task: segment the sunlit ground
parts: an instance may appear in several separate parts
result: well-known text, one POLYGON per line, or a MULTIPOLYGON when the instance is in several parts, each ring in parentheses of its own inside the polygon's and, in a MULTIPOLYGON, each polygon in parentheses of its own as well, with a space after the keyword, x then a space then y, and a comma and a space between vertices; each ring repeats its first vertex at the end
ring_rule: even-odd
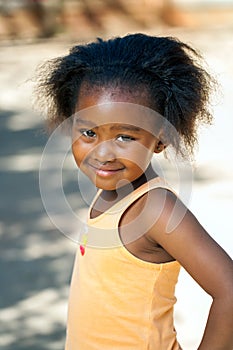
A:
MULTIPOLYGON (((0 109, 1 126, 0 135, 0 185, 1 189, 0 250, 0 292, 0 348, 6 350, 61 350, 64 346, 66 314, 69 282, 71 274, 76 245, 64 236, 52 225, 43 208, 39 192, 38 175, 41 154, 47 138, 42 130, 43 120, 31 107, 31 92, 33 84, 29 80, 37 64, 43 60, 66 53, 70 43, 52 41, 28 45, 2 46, 0 52, 0 78, 1 82, 0 109)), ((189 206, 215 239, 220 243, 229 254, 233 254, 232 241, 233 224, 231 220, 233 192, 233 140, 232 136, 233 124, 232 114, 233 104, 233 29, 223 27, 209 30, 164 30, 163 32, 151 31, 155 34, 174 35, 200 49, 222 85, 222 96, 218 96, 215 108, 215 122, 213 126, 203 130, 196 158, 192 196, 189 206)), ((183 270, 177 289, 176 327, 178 332, 178 337, 185 350, 195 350, 200 339, 207 315, 210 299, 183 270)), ((67 193, 74 196, 74 183, 68 170, 63 174, 67 175, 67 193)), ((80 198, 77 193, 77 207, 80 198)))

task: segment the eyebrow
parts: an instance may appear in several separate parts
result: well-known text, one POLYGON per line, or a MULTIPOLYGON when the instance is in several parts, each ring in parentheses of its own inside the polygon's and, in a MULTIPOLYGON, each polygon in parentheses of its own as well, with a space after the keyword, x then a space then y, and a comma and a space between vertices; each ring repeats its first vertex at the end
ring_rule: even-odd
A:
MULTIPOLYGON (((141 130, 141 128, 130 124, 117 124, 117 122, 115 126, 114 124, 110 129, 110 130, 114 130, 125 131, 123 130, 129 131, 140 132, 141 130)), ((76 121, 76 123, 80 124, 84 124, 89 126, 93 128, 98 128, 98 125, 90 121, 77 118, 76 121)))

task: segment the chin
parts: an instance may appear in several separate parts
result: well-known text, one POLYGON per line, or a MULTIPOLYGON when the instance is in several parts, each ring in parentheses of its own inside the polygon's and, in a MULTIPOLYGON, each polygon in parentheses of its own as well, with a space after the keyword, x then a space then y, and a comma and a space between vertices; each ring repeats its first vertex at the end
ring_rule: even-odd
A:
POLYGON ((110 185, 99 183, 98 181, 94 183, 95 182, 93 182, 95 186, 99 189, 101 189, 107 191, 115 191, 116 189, 116 185, 110 185))

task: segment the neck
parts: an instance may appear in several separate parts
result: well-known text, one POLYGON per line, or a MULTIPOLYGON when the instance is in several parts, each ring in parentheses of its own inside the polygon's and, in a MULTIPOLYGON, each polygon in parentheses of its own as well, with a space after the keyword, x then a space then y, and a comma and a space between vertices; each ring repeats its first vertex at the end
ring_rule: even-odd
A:
POLYGON ((155 172, 150 164, 145 173, 144 173, 138 178, 131 183, 128 183, 114 190, 108 190, 110 191, 104 190, 102 191, 101 196, 102 199, 109 202, 114 202, 111 204, 114 204, 145 183, 154 178, 158 177, 158 176, 155 172))

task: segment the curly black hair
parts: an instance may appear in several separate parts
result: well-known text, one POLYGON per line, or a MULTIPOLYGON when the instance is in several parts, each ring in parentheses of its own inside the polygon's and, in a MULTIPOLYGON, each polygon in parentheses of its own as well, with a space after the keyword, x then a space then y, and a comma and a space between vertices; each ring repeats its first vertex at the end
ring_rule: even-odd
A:
MULTIPOLYGON (((140 34, 132 34, 107 40, 98 39, 94 42, 88 44, 74 46, 68 55, 50 60, 39 68, 38 82, 36 91, 40 106, 46 106, 49 124, 50 128, 56 126, 73 114, 78 101, 80 88, 83 83, 87 83, 93 89, 100 87, 119 86, 123 89, 127 87, 146 92, 150 102, 150 107, 158 112, 163 116, 173 125, 183 141, 187 152, 192 155, 194 146, 197 140, 197 128, 200 123, 211 123, 212 117, 209 108, 210 94, 215 86, 215 80, 203 67, 202 55, 188 45, 172 37, 161 37, 151 36, 140 34)), ((173 141, 173 145, 178 153, 182 154, 181 143, 173 141)))

